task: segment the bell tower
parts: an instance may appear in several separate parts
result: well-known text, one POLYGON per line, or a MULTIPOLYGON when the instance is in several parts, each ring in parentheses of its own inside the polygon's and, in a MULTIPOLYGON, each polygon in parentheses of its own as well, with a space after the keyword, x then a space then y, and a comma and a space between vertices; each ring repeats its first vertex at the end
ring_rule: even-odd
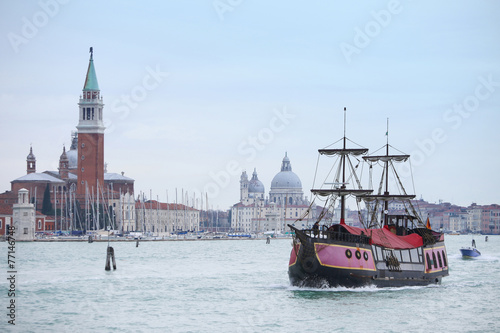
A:
POLYGON ((93 49, 91 46, 89 64, 81 97, 78 104, 79 108, 79 121, 77 126, 78 146, 77 188, 77 194, 84 195, 87 188, 89 193, 97 191, 97 185, 104 186, 104 131, 105 129, 103 121, 103 102, 98 84, 93 61, 93 49))
POLYGON ((249 184, 248 177, 246 171, 243 171, 240 178, 240 202, 242 202, 247 199, 248 199, 248 188, 249 184))
POLYGON ((27 174, 34 173, 36 172, 36 158, 33 153, 32 148, 31 146, 30 148, 30 152, 28 156, 27 157, 27 174))
POLYGON ((66 153, 65 148, 63 145, 63 152, 60 157, 59 164, 59 174, 61 178, 65 180, 68 179, 69 165, 69 160, 66 153))

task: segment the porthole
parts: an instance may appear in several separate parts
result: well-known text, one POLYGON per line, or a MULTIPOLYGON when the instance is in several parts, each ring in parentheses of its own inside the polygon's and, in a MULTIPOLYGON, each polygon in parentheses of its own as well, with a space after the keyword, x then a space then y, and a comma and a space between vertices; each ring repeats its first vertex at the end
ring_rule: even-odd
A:
POLYGON ((352 253, 348 248, 345 252, 346 257, 350 259, 352 257, 352 253))
POLYGON ((82 167, 81 170, 82 174, 84 171, 84 167, 82 167))
POLYGON ((83 149, 85 147, 85 143, 82 143, 81 146, 83 149))
POLYGON ((85 156, 83 154, 81 157, 81 160, 84 160, 85 158, 85 156))
POLYGON ((81 182, 82 186, 84 183, 83 179, 81 182))
POLYGON ((367 252, 364 252, 363 255, 365 261, 368 261, 369 257, 367 252))
POLYGON ((358 249, 355 253, 357 259, 359 260, 361 258, 361 254, 359 250, 358 249))

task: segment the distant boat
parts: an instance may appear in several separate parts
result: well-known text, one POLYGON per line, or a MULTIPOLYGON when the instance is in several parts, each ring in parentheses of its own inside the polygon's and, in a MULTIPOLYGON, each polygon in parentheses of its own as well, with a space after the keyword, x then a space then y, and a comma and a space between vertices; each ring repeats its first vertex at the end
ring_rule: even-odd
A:
POLYGON ((250 234, 228 234, 228 237, 237 237, 252 238, 252 235, 250 234))
POLYGON ((362 156, 370 166, 382 166, 382 178, 376 195, 372 189, 363 189, 356 173, 356 168, 351 162, 361 160, 357 157, 367 154, 368 148, 346 148, 345 123, 344 117, 344 135, 342 148, 338 149, 327 148, 319 150, 319 154, 336 158, 338 164, 337 171, 329 168, 334 176, 333 183, 324 183, 321 189, 311 189, 314 195, 328 198, 323 211, 317 221, 328 215, 327 209, 334 206, 336 200, 340 200, 340 221, 331 225, 324 225, 303 231, 292 225, 288 225, 295 235, 289 263, 289 278, 292 285, 302 287, 359 287, 369 285, 380 287, 419 286, 440 283, 442 278, 448 275, 447 257, 443 233, 431 230, 429 220, 426 225, 418 214, 411 201, 416 195, 407 195, 398 177, 394 177, 396 185, 400 185, 397 194, 389 193, 388 174, 396 174, 395 162, 407 162, 410 156, 405 154, 390 154, 388 141, 385 147, 385 154, 362 156), (365 215, 359 210, 360 221, 364 227, 348 226, 346 222, 346 196, 356 196, 358 203, 365 201, 367 209, 365 215), (389 212, 389 202, 400 202, 405 212, 389 212), (358 186, 347 187, 348 180, 358 186))
POLYGON ((482 254, 476 249, 476 244, 474 238, 472 241, 472 246, 470 247, 464 247, 460 249, 461 253, 463 258, 473 258, 478 257, 482 254))

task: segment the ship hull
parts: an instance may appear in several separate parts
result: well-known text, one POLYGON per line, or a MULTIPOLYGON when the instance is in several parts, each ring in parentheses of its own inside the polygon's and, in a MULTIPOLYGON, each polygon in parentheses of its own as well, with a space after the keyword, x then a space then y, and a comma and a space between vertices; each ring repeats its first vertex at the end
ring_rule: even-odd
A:
POLYGON ((460 250, 463 258, 473 258, 478 257, 481 255, 479 251, 477 249, 473 248, 461 248, 460 250))
POLYGON ((422 286, 441 283, 441 278, 448 275, 446 250, 443 242, 412 249, 392 249, 370 244, 358 239, 351 242, 317 237, 310 237, 303 234, 295 238, 295 243, 291 253, 288 272, 291 285, 299 287, 324 288, 333 287, 342 287, 353 288, 366 286, 385 287, 422 286))

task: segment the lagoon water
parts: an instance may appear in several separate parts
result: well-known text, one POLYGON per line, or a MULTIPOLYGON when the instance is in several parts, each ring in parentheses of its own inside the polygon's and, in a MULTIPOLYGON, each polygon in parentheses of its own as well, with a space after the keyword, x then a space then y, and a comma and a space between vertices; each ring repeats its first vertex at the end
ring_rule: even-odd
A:
POLYGON ((473 236, 445 236, 451 274, 439 286, 380 289, 374 288, 350 289, 302 289, 289 286, 287 268, 292 239, 273 239, 269 245, 263 240, 165 241, 141 242, 138 248, 134 241, 110 243, 115 249, 117 271, 104 271, 107 242, 33 242, 16 244, 16 309, 15 326, 8 324, 7 309, 10 299, 8 292, 7 243, 0 243, 4 254, 1 263, 3 277, 0 283, 2 318, 0 324, 0 331, 17 332, 302 332, 430 332, 500 332, 500 236, 490 236, 487 243, 484 236, 474 236, 482 256, 477 259, 461 259, 459 248, 470 245, 473 236))

